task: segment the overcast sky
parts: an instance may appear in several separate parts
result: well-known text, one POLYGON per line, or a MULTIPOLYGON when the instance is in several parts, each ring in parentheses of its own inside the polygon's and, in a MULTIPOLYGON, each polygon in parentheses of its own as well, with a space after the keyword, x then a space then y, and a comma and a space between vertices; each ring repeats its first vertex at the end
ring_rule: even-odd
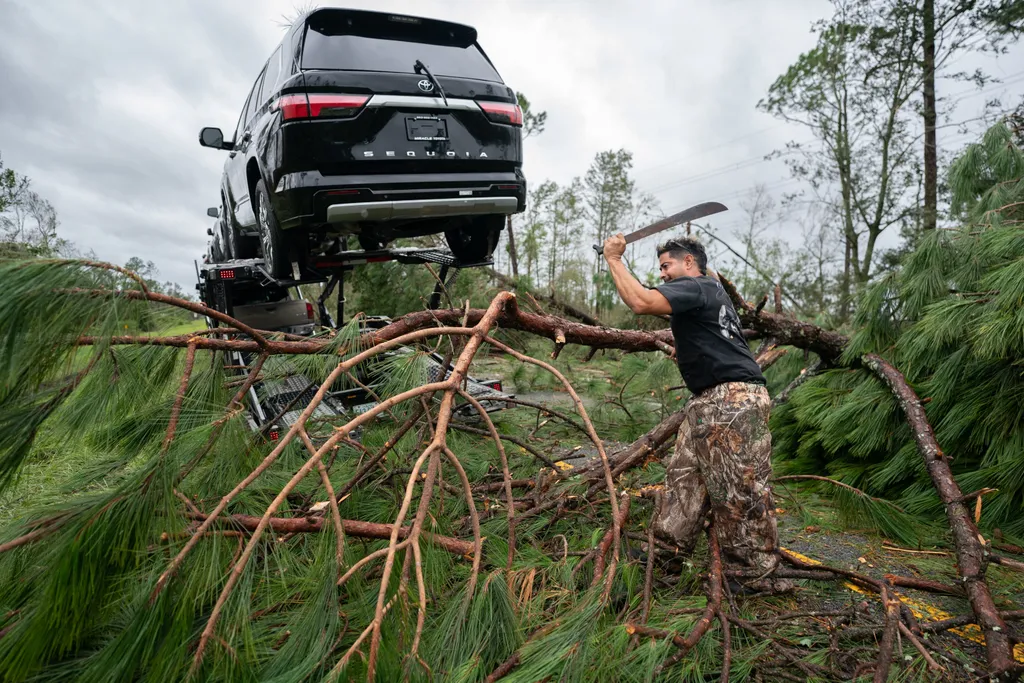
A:
MULTIPOLYGON (((162 279, 175 280, 191 291, 195 282, 193 263, 206 249, 207 207, 215 205, 225 153, 198 146, 197 133, 204 124, 232 130, 251 84, 284 31, 284 19, 309 2, 298 0, 178 0, 154 4, 131 0, 0 0, 0 153, 6 165, 31 178, 34 189, 53 203, 61 219, 60 234, 107 260, 122 263, 134 255, 156 262, 162 279)), ((354 0, 343 5, 453 20, 477 27, 480 41, 508 85, 549 113, 545 133, 526 142, 525 174, 532 186, 547 178, 562 182, 583 174, 596 152, 623 147, 633 152, 637 186, 655 194, 666 213, 700 201, 719 200, 731 208, 711 225, 726 233, 742 221, 741 200, 755 183, 764 183, 775 193, 797 189, 781 163, 760 160, 800 132, 754 109, 774 79, 814 42, 809 25, 831 13, 827 0, 634 0, 630 6, 617 0, 380 0, 371 3, 354 0)), ((1024 88, 1024 51, 1017 46, 1008 56, 980 62, 1007 84, 972 95, 963 84, 941 85, 946 94, 966 92, 956 118, 976 117, 985 98, 1008 93, 1007 100, 1019 101, 1024 88)), ((952 128, 943 132, 950 145, 966 140, 952 128)))

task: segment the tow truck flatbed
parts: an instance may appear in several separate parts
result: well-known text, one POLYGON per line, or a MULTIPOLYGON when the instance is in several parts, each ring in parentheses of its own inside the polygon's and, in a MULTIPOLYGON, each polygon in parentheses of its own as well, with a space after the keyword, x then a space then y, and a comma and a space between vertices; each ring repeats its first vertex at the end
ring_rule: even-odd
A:
POLYGON ((342 251, 328 256, 313 257, 304 265, 292 262, 292 278, 274 278, 261 258, 231 260, 226 262, 197 264, 198 289, 202 300, 216 302, 215 308, 227 312, 233 304, 232 289, 234 285, 243 286, 275 287, 289 289, 308 284, 326 283, 317 306, 321 325, 336 328, 344 324, 344 297, 338 296, 337 316, 332 319, 324 303, 336 288, 343 292, 344 273, 358 265, 394 261, 410 264, 437 264, 441 266, 438 279, 430 298, 429 308, 435 309, 439 306, 443 288, 450 286, 460 269, 493 265, 493 260, 470 263, 459 261, 450 251, 439 248, 408 248, 342 251))
POLYGON ((446 268, 460 269, 493 265, 493 260, 470 263, 461 262, 449 251, 438 248, 394 248, 369 251, 362 250, 344 251, 328 256, 312 257, 304 267, 293 262, 292 278, 276 278, 271 275, 263 259, 241 259, 218 263, 205 263, 199 266, 201 279, 212 280, 257 281, 265 285, 273 284, 281 287, 288 288, 304 284, 313 284, 327 281, 340 270, 347 270, 356 265, 394 261, 410 264, 434 263, 446 268))
MULTIPOLYGON (((282 292, 310 284, 326 283, 317 302, 321 326, 338 329, 344 322, 344 299, 339 296, 337 319, 332 319, 324 304, 335 288, 343 286, 344 272, 359 265, 392 261, 410 264, 436 264, 441 267, 429 306, 437 309, 443 287, 450 286, 459 269, 490 265, 494 262, 462 263, 449 251, 439 248, 392 248, 376 250, 343 251, 327 256, 313 257, 303 266, 293 262, 291 278, 273 278, 262 258, 240 259, 223 262, 197 264, 197 289, 204 303, 229 315, 247 305, 258 307, 263 303, 267 289, 282 292)), ((300 371, 281 367, 270 375, 255 382, 247 392, 248 420, 251 430, 272 441, 291 426, 305 408, 318 386, 300 371)), ((376 405, 379 399, 366 385, 329 390, 311 417, 314 421, 344 422, 376 405)), ((465 390, 477 400, 488 413, 512 406, 504 400, 515 395, 503 392, 501 380, 466 377, 465 390)), ((436 353, 427 353, 422 382, 438 381, 451 375, 452 365, 445 367, 442 356, 436 353)), ((234 367, 231 374, 243 377, 256 359, 254 354, 231 352, 229 356, 234 367)), ((471 403, 465 402, 454 406, 453 417, 462 420, 478 419, 471 403)), ((362 319, 361 324, 371 328, 387 324, 390 320, 379 315, 362 319)), ((383 353, 381 359, 414 352, 411 348, 400 347, 383 353)), ((207 319, 208 326, 217 327, 218 321, 207 319)), ((312 309, 310 305, 310 331, 313 327, 312 309)), ((375 384, 368 375, 365 383, 375 384)))

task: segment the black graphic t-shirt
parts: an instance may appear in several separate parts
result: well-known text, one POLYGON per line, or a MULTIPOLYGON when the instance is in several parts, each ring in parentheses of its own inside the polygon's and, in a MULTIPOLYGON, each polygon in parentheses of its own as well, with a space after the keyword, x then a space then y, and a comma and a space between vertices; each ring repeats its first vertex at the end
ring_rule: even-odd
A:
POLYGON ((765 380, 743 336, 740 320, 725 290, 717 280, 707 276, 677 278, 656 287, 671 304, 671 328, 674 336, 678 368, 688 389, 695 394, 715 385, 728 382, 751 382, 764 384, 765 380))

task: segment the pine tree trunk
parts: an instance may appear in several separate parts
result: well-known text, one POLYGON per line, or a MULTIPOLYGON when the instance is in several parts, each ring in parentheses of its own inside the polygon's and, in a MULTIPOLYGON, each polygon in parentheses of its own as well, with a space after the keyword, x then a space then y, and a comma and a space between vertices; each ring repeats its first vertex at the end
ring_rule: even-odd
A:
POLYGON ((937 220, 937 159, 935 69, 935 29, 934 0, 924 0, 922 17, 923 25, 923 107, 924 129, 924 191, 923 230, 932 230, 936 228, 937 220))
POLYGON ((914 438, 936 491, 944 505, 956 553, 958 572, 977 622, 984 635, 987 658, 993 680, 1014 668, 1012 643, 1006 631, 1006 624, 1000 615, 985 579, 985 570, 988 558, 984 542, 963 501, 964 497, 954 477, 947 458, 939 446, 919 398, 900 372, 878 355, 868 354, 861 359, 891 390, 896 397, 912 430, 914 438))
POLYGON ((513 230, 512 218, 510 214, 507 219, 508 241, 508 249, 513 279, 518 279, 518 259, 513 230))
POLYGON ((840 320, 845 321, 848 317, 850 312, 851 292, 851 245, 848 236, 844 238, 844 266, 843 275, 841 280, 840 303, 840 320))
POLYGON ((840 180, 843 217, 843 227, 845 238, 845 256, 841 313, 841 320, 846 321, 850 314, 854 294, 852 289, 859 274, 858 245, 858 236, 855 229, 853 198, 852 194, 853 178, 849 126, 849 119, 847 107, 847 96, 844 88, 837 124, 837 162, 840 180))

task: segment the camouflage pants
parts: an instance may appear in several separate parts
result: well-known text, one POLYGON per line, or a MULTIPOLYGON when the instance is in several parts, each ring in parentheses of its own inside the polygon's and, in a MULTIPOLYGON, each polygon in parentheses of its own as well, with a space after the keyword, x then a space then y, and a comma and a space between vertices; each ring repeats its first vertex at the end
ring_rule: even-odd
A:
POLYGON ((686 415, 678 431, 674 453, 666 463, 665 487, 654 533, 689 552, 695 545, 709 511, 719 538, 725 563, 770 572, 778 565, 778 542, 774 503, 768 483, 771 473, 771 435, 767 425, 771 401, 764 386, 743 383, 725 383, 711 388, 691 399, 684 409, 686 415))

